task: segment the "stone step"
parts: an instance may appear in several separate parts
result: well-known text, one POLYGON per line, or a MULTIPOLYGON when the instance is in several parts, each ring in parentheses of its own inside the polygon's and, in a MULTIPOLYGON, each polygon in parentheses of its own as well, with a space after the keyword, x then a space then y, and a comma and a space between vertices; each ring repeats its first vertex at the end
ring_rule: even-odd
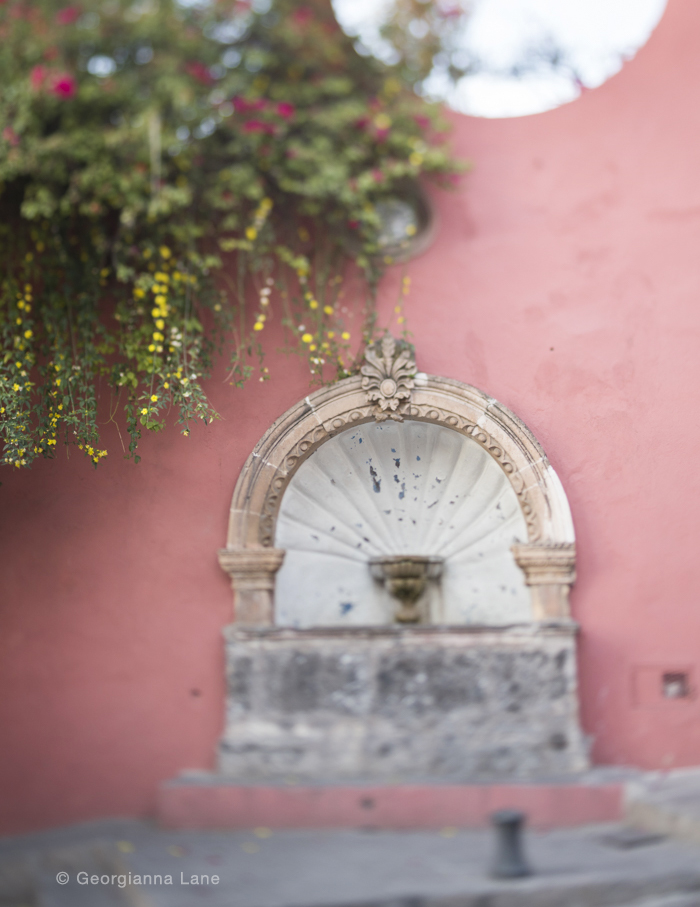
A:
POLYGON ((624 813, 626 821, 632 826, 700 844, 700 768, 692 768, 663 773, 649 773, 629 781, 626 787, 624 813))
POLYGON ((619 821, 623 813, 625 773, 603 773, 594 771, 562 779, 536 782, 479 784, 416 780, 386 784, 362 781, 305 783, 294 778, 276 782, 244 782, 212 773, 190 773, 163 783, 159 791, 157 818, 162 827, 174 829, 240 829, 258 826, 277 828, 332 828, 437 829, 446 826, 477 828, 489 825, 491 814, 498 809, 513 808, 527 812, 529 826, 537 829, 560 828, 619 821))

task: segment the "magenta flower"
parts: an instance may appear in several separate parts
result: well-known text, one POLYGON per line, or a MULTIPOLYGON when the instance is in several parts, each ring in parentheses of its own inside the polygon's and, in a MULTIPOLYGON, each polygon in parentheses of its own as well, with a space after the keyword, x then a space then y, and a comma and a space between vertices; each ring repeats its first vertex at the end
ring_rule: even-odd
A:
POLYGON ((214 81, 207 67, 199 61, 191 61, 186 63, 184 68, 187 73, 201 83, 207 85, 211 84, 214 81))
POLYGON ((277 114, 285 119, 289 119, 294 116, 296 110, 293 104, 286 102, 280 102, 277 106, 277 114))
POLYGON ((70 74, 58 74, 53 80, 51 86, 52 93, 58 97, 67 99, 74 95, 77 87, 75 79, 70 74))
POLYGON ((313 10, 305 6, 301 6, 294 12, 292 17, 294 22, 302 26, 306 24, 314 18, 313 10))
POLYGON ((6 126, 2 133, 2 136, 10 145, 14 147, 18 145, 20 141, 19 135, 15 132, 13 128, 9 126, 6 126))
POLYGON ((234 110, 240 113, 245 113, 264 110, 267 105, 267 101, 261 98, 252 100, 250 101, 236 95, 233 99, 234 110))
POLYGON ((35 65, 31 71, 30 76, 30 82, 31 86, 34 91, 39 91, 43 86, 47 76, 47 71, 45 67, 41 65, 35 65))
POLYGON ((243 131, 247 133, 255 133, 274 134, 275 130, 272 125, 259 120, 250 120, 243 125, 243 131))
POLYGON ((56 13, 56 21, 58 25, 71 25, 79 18, 81 11, 79 7, 75 6, 69 6, 63 8, 56 13))

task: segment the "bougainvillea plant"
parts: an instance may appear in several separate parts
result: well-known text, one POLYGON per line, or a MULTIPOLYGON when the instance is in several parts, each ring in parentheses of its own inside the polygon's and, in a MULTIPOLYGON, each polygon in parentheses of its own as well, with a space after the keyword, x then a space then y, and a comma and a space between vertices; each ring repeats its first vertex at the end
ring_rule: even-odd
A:
POLYGON ((110 418, 120 424, 125 454, 134 456, 142 430, 160 430, 170 413, 187 435, 193 421, 216 418, 202 385, 217 350, 230 350, 229 380, 239 385, 256 370, 265 378, 260 340, 272 318, 280 319, 318 381, 346 375, 353 367, 349 351, 364 339, 350 334, 342 285, 349 266, 365 280, 364 341, 374 332, 372 294, 384 263, 376 203, 426 175, 448 183, 458 169, 444 147, 438 112, 418 97, 396 71, 360 54, 336 23, 328 0, 176 3, 171 0, 114 0, 69 7, 47 0, 0 0, 0 427, 5 465, 27 467, 39 455, 52 457, 61 443, 76 444, 95 465, 107 454, 100 444, 100 424, 110 418))

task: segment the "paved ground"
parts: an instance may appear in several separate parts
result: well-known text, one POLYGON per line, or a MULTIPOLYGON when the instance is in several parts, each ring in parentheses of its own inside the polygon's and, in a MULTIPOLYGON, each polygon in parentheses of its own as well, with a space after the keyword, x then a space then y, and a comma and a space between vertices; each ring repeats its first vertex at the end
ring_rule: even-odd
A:
POLYGON ((514 882, 495 881, 488 876, 494 848, 490 832, 449 829, 435 832, 291 831, 271 833, 267 828, 240 832, 164 832, 142 822, 107 821, 0 841, 0 906, 5 907, 224 907, 339 907, 349 905, 380 907, 592 907, 599 905, 643 905, 647 907, 700 907, 700 846, 667 840, 643 842, 626 839, 619 826, 602 826, 527 835, 527 855, 536 873, 531 879, 514 882), (132 882, 145 875, 171 876, 172 884, 134 884, 119 888, 120 873, 127 884, 130 872, 132 882), (76 875, 81 871, 95 877, 110 876, 110 884, 77 884, 76 875), (190 885, 193 876, 209 876, 209 884, 190 885), (65 885, 57 884, 57 873, 66 872, 71 880, 65 885))
POLYGON ((696 768, 675 770, 669 773, 647 773, 629 781, 627 787, 627 814, 636 825, 700 845, 700 769, 696 768))

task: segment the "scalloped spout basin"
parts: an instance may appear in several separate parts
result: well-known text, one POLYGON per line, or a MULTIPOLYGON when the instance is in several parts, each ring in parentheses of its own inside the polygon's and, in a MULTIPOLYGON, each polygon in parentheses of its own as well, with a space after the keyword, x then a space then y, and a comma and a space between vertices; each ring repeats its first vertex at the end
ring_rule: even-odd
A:
POLYGON ((398 602, 395 614, 395 620, 400 623, 422 623, 429 621, 429 615, 424 613, 420 600, 426 589, 428 580, 440 580, 443 570, 444 558, 437 556, 405 555, 389 555, 370 558, 369 564, 372 577, 383 583, 387 590, 398 602))

